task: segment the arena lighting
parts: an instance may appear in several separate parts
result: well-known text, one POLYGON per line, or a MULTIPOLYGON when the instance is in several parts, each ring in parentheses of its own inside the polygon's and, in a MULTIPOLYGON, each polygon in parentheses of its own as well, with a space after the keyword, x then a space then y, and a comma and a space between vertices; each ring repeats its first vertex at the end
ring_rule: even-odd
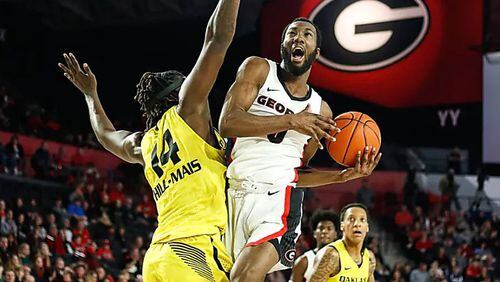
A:
POLYGON ((498 52, 493 52, 485 54, 485 57, 488 62, 493 63, 500 63, 500 51, 496 51, 498 52))

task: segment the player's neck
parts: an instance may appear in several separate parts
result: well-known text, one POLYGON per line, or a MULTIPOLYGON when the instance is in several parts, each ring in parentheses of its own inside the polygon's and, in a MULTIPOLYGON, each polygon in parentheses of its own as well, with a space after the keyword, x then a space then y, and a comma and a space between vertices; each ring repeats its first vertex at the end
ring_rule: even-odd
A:
POLYGON ((285 62, 281 62, 280 66, 281 70, 281 76, 283 80, 284 81, 288 84, 302 85, 306 85, 312 68, 310 68, 304 73, 298 76, 296 76, 286 70, 284 63, 285 62))
POLYGON ((311 68, 302 75, 296 76, 287 71, 284 67, 284 62, 282 62, 280 66, 279 73, 280 80, 285 84, 291 94, 297 97, 301 97, 307 95, 309 88, 307 84, 308 79, 310 74, 311 68))
POLYGON ((360 258, 361 258, 361 251, 363 247, 363 242, 357 243, 351 241, 345 237, 344 236, 342 240, 344 244, 346 249, 349 254, 355 261, 360 258))

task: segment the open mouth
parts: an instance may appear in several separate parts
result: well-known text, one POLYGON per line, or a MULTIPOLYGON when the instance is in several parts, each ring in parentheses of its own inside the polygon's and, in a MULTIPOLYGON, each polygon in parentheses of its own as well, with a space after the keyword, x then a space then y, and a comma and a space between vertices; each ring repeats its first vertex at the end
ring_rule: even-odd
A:
POLYGON ((364 234, 360 231, 358 230, 353 232, 355 236, 361 236, 364 234))
POLYGON ((303 61, 305 53, 303 49, 298 47, 297 47, 293 49, 292 56, 292 61, 295 63, 299 63, 303 61))

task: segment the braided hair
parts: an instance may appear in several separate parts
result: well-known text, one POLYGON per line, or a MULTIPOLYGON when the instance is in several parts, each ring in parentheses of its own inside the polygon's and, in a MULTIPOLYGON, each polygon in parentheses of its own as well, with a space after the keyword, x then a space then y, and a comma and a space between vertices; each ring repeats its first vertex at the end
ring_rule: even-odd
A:
POLYGON ((164 113, 166 111, 179 103, 178 93, 181 85, 185 78, 183 74, 174 70, 170 70, 163 72, 156 73, 148 72, 144 73, 136 87, 137 87, 137 92, 134 98, 140 105, 140 109, 146 119, 146 131, 155 126, 164 113))

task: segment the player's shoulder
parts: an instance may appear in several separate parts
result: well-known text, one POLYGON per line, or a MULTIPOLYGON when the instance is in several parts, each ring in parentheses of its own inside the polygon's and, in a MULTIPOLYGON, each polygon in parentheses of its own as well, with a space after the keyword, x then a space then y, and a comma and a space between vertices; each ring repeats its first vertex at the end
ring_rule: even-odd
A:
POLYGON ((265 80, 268 74, 270 69, 270 65, 267 60, 261 57, 255 56, 251 56, 246 59, 242 64, 239 69, 239 74, 240 78, 244 78, 245 81, 254 81, 258 84, 262 84, 265 80))
POLYGON ((242 63, 241 68, 242 69, 248 72, 249 71, 261 73, 266 73, 269 71, 270 67, 268 60, 264 58, 256 56, 250 56, 242 63))
POLYGON ((328 258, 332 259, 339 258, 340 255, 337 249, 333 244, 330 244, 320 249, 316 255, 319 258, 328 258))
POLYGON ((376 262, 376 257, 373 251, 367 248, 366 249, 365 251, 369 254, 368 255, 370 261, 370 265, 371 264, 376 262))

